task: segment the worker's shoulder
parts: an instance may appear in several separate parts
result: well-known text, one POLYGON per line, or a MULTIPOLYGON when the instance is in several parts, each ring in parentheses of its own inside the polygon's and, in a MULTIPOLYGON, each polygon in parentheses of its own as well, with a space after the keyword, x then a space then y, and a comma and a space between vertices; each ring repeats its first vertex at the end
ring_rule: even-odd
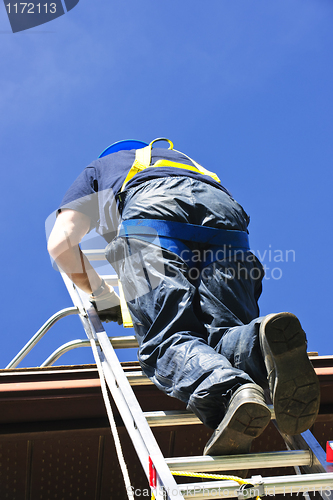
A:
POLYGON ((135 150, 124 150, 117 152, 98 158, 91 162, 91 164, 86 168, 92 167, 99 168, 107 166, 118 165, 130 165, 134 162, 135 158, 135 150))
MULTIPOLYGON (((120 167, 128 168, 132 165, 135 159, 136 154, 136 150, 123 150, 95 159, 87 168, 105 169, 106 168, 115 167, 122 168, 120 167)), ((191 159, 184 154, 180 152, 175 150, 171 150, 163 148, 153 148, 151 155, 151 163, 153 164, 161 159, 165 159, 177 162, 191 165, 192 163, 191 159)))

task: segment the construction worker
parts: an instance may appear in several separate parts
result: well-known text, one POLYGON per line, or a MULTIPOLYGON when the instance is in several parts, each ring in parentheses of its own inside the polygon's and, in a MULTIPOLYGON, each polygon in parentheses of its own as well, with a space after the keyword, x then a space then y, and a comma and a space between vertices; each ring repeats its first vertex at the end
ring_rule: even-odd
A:
POLYGON ((139 344, 138 358, 143 371, 163 392, 181 400, 214 432, 203 453, 212 455, 247 453, 254 438, 261 434, 270 421, 271 414, 266 402, 264 389, 273 402, 277 424, 283 433, 296 434, 303 432, 314 423, 319 407, 319 384, 306 352, 306 336, 297 318, 289 312, 260 317, 257 302, 262 290, 263 267, 249 249, 247 228, 250 218, 215 175, 173 148, 171 140, 169 149, 148 145, 139 141, 121 141, 111 146, 82 172, 66 193, 48 243, 48 250, 59 266, 77 286, 88 293, 102 321, 121 321, 118 296, 90 265, 78 246, 82 239, 93 228, 107 240, 106 257, 118 272, 139 344))

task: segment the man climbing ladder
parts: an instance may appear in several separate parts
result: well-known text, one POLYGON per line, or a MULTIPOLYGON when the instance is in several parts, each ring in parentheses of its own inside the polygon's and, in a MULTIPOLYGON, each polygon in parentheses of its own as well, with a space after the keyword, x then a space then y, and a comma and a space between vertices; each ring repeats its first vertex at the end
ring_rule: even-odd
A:
POLYGON ((118 273, 139 344, 138 359, 145 374, 165 393, 182 400, 214 433, 204 449, 205 454, 218 455, 248 452, 254 438, 260 435, 270 421, 270 411, 266 404, 264 390, 273 402, 278 427, 286 434, 300 434, 314 423, 319 407, 319 385, 306 351, 306 337, 297 318, 288 312, 259 317, 258 300, 264 273, 261 264, 250 251, 247 228, 249 219, 244 210, 221 184, 216 174, 208 171, 184 154, 173 149, 173 144, 169 141, 169 150, 137 141, 121 141, 111 146, 82 172, 66 193, 48 243, 49 252, 63 271, 83 290, 88 293, 102 321, 121 321, 119 298, 91 266, 78 246, 84 235, 94 228, 107 240, 106 257, 118 273))

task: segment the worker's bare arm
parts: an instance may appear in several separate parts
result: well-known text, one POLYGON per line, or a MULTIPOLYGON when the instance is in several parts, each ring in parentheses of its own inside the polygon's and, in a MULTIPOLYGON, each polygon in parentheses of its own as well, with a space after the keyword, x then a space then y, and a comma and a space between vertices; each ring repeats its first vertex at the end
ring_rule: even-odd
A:
POLYGON ((48 241, 48 251, 57 264, 70 278, 75 284, 87 293, 91 293, 100 287, 102 281, 100 277, 92 267, 81 251, 79 244, 89 230, 91 223, 89 217, 82 213, 69 209, 64 209, 58 216, 48 241))
POLYGON ((87 293, 98 292, 98 297, 95 296, 93 302, 102 321, 115 321, 121 325, 122 321, 119 303, 119 298, 115 293, 112 287, 105 283, 92 267, 89 262, 80 249, 79 244, 84 236, 89 230, 91 223, 90 218, 79 212, 70 209, 66 209, 59 214, 48 241, 48 251, 57 264, 69 277, 77 286, 87 293))

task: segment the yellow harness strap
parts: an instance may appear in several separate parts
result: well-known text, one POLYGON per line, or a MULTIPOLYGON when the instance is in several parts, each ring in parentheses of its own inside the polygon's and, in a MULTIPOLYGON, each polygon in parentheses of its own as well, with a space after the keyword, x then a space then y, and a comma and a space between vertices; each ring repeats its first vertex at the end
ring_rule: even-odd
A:
POLYGON ((124 328, 132 328, 133 326, 132 318, 131 317, 127 304, 124 294, 122 285, 121 284, 120 280, 118 280, 119 294, 120 301, 120 305, 123 323, 124 328))
MULTIPOLYGON (((151 165, 151 152, 153 143, 157 141, 163 140, 167 141, 170 145, 168 149, 173 150, 173 143, 169 139, 163 138, 157 138, 151 142, 148 146, 136 150, 136 155, 135 160, 130 169, 128 173, 122 186, 121 191, 125 189, 126 184, 133 178, 135 174, 147 168, 158 167, 167 167, 178 168, 198 172, 204 175, 210 176, 216 181, 220 183, 220 180, 216 174, 206 169, 186 155, 185 155, 194 165, 190 165, 163 159, 158 161, 151 165)), ((180 151, 174 150, 178 153, 180 151)))

